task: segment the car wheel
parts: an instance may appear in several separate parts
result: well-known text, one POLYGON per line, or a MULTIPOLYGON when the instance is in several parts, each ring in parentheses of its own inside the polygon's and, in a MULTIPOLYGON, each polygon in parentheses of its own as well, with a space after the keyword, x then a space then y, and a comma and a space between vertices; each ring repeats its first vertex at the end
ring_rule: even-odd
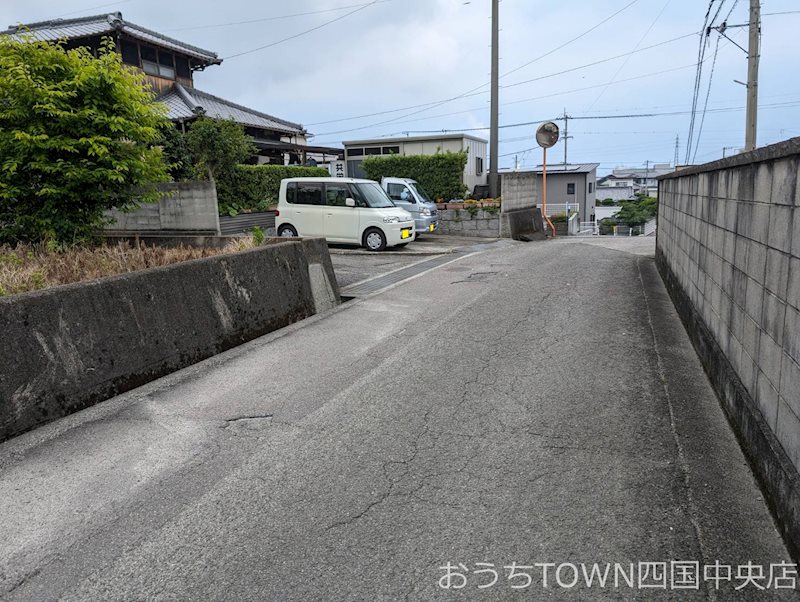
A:
POLYGON ((364 233, 363 245, 370 251, 381 251, 385 250, 387 243, 386 238, 383 232, 376 228, 371 228, 364 233))
POLYGON ((277 233, 279 237, 296 237, 299 235, 293 226, 284 224, 280 226, 277 233))

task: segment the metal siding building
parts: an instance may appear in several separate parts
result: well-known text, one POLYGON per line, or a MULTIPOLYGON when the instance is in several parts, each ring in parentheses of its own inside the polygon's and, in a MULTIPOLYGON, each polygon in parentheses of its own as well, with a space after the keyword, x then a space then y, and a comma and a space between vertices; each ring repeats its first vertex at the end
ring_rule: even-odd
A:
POLYGON ((443 134, 436 136, 419 136, 369 139, 344 142, 348 177, 367 177, 360 165, 368 156, 397 154, 406 156, 415 155, 433 155, 439 152, 460 152, 467 149, 468 158, 463 177, 463 182, 470 192, 477 186, 487 184, 487 140, 464 134, 443 134))

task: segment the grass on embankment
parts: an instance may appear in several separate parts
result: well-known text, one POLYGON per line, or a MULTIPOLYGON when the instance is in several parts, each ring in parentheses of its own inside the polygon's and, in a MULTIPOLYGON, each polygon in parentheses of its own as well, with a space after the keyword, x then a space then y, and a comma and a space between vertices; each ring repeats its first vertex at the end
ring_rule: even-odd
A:
POLYGON ((239 239, 221 249, 180 247, 176 248, 166 248, 139 246, 122 243, 114 245, 91 247, 78 247, 56 250, 49 249, 43 245, 34 246, 21 244, 14 247, 0 245, 0 297, 136 271, 206 257, 237 252, 253 248, 258 245, 252 236, 239 239))

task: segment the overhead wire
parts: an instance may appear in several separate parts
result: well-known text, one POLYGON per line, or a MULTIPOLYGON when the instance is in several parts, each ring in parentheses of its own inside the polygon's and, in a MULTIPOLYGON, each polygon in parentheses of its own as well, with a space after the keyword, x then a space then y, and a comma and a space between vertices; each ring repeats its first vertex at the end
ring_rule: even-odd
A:
MULTIPOLYGON (((632 55, 628 55, 615 73, 608 85, 603 88, 600 93, 590 105, 587 110, 592 109, 602 97, 608 89, 615 81, 618 76, 627 65, 632 55)), ((664 5, 649 27, 641 37, 635 46, 633 51, 637 50, 642 43, 650 33, 672 0, 666 0, 664 5)))
POLYGON ((273 47, 288 41, 301 37, 347 18, 376 4, 383 0, 372 0, 374 1, 361 5, 352 11, 309 29, 280 40, 245 51, 223 57, 223 60, 227 60, 250 54, 273 47))

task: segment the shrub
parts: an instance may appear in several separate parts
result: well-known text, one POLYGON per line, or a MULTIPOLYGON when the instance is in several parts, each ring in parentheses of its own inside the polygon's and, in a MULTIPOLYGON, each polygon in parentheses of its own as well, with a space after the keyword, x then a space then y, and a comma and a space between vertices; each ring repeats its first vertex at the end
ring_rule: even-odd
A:
POLYGON ((466 151, 456 153, 448 152, 425 156, 421 155, 404 156, 398 155, 368 157, 363 161, 362 166, 370 179, 379 181, 384 177, 402 177, 414 179, 426 190, 433 199, 450 199, 463 198, 467 190, 463 183, 463 173, 469 155, 466 151))
POLYGON ((281 180, 286 178, 299 177, 326 177, 330 174, 325 168, 315 167, 271 165, 237 165, 232 177, 225 177, 217 181, 217 190, 220 214, 233 216, 241 212, 263 211, 277 204, 281 180))
POLYGON ((565 212, 559 212, 561 213, 556 213, 550 216, 550 221, 553 223, 563 223, 567 222, 567 216, 565 212))
POLYGON ((168 126, 164 106, 155 102, 143 75, 125 66, 110 39, 104 39, 97 58, 86 48, 68 50, 61 44, 0 36, 0 242, 35 242, 47 240, 63 243, 79 242, 91 237, 104 220, 103 212, 114 207, 123 210, 135 207, 140 203, 157 200, 160 195, 154 184, 169 179, 159 142, 161 129, 168 126))
POLYGON ((237 165, 248 159, 256 150, 251 138, 245 132, 244 127, 231 120, 214 119, 206 117, 201 117, 192 123, 190 128, 185 137, 185 144, 193 159, 198 175, 203 174, 213 181, 234 178, 237 165))

